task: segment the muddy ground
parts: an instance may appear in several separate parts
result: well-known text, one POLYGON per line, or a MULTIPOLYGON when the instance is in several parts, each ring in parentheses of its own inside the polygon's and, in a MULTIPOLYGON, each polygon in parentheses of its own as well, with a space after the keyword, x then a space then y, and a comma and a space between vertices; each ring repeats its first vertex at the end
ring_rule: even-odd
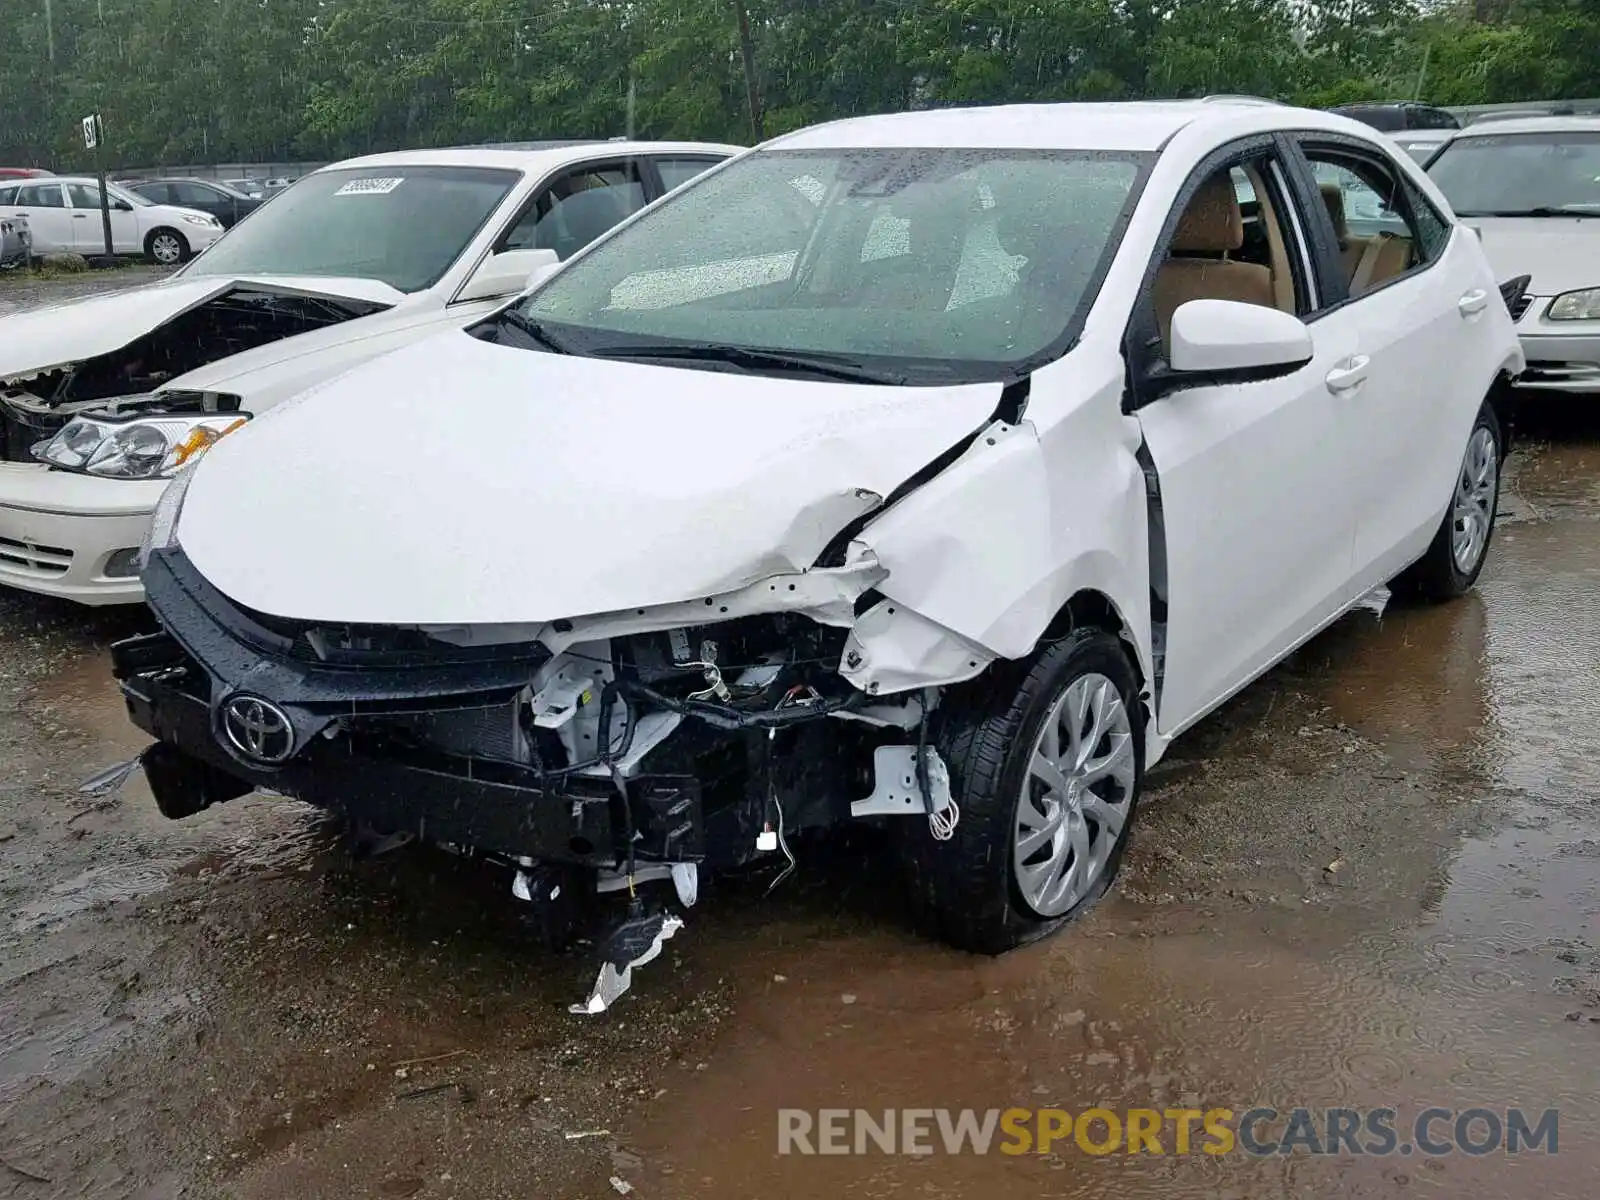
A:
POLYGON ((160 819, 141 780, 107 803, 78 793, 81 778, 141 748, 106 671, 109 642, 145 626, 141 612, 89 611, 0 591, 0 1197, 607 1197, 618 1193, 717 1200, 819 1197, 1592 1195, 1600 1049, 1600 409, 1575 400, 1533 409, 1479 590, 1458 604, 1350 616, 1185 738, 1153 778, 1124 872, 1108 901, 1060 937, 996 961, 963 956, 915 936, 868 840, 801 847, 801 872, 767 898, 764 877, 707 886, 687 926, 609 1017, 581 1021, 565 1011, 590 980, 585 958, 541 953, 521 926, 503 874, 422 850, 356 862, 328 823, 295 802, 255 795, 179 824, 160 819), (775 1157, 778 1108, 1088 1106, 1373 1106, 1561 1109, 1559 1154, 1470 1157, 1091 1157, 1071 1148, 1025 1157, 775 1157))

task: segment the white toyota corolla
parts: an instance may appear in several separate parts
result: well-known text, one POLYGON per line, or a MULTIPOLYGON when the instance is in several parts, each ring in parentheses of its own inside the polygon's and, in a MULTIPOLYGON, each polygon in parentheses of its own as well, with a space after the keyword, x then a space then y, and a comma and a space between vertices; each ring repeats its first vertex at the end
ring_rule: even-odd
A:
MULTIPOLYGON (((1326 114, 1239 101, 950 110, 842 121, 782 137, 707 173, 492 317, 367 365, 255 421, 179 478, 157 514, 143 577, 164 631, 118 645, 115 664, 134 720, 159 739, 142 760, 162 810, 177 817, 262 786, 341 811, 355 823, 497 853, 515 870, 514 892, 545 910, 669 877, 690 904, 697 872, 795 852, 797 832, 856 818, 891 824, 914 897, 955 945, 994 953, 1046 932, 1103 894, 1123 853, 1145 771, 1179 734, 1382 584, 1448 599, 1473 586, 1491 538, 1506 434, 1499 405, 1523 355, 1480 245, 1413 162, 1365 126, 1326 114), (1327 165, 1389 196, 1406 229, 1369 253, 1338 226, 1339 188, 1318 186, 1327 165)), ((604 1007, 679 920, 636 899, 587 1008, 604 1007)))
POLYGON ((671 188, 735 152, 737 147, 696 143, 592 142, 523 149, 424 150, 379 155, 338 163, 307 176, 230 232, 181 271, 157 284, 0 318, 0 584, 94 605, 139 602, 136 554, 155 502, 176 470, 252 416, 317 382, 444 327, 459 328, 525 288, 531 275, 555 264, 671 188))

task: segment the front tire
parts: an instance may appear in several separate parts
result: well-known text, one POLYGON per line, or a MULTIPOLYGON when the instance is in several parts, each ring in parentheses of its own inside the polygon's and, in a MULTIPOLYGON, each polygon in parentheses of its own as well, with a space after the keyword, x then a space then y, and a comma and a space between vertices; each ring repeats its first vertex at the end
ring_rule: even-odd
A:
POLYGON ((1396 580, 1397 588, 1436 602, 1460 597, 1473 587, 1484 565, 1497 516, 1503 443, 1501 426, 1491 405, 1483 404, 1468 439, 1448 510, 1426 553, 1396 580))
POLYGON ((936 742, 948 765, 961 816, 950 841, 935 841, 924 820, 897 818, 900 852, 914 908, 945 941, 972 952, 998 954, 1051 933, 1088 908, 1108 889, 1121 863, 1143 778, 1144 728, 1135 674, 1119 639, 1099 629, 1078 629, 1045 648, 1030 664, 946 696, 936 742))
POLYGON ((151 232, 147 237, 145 247, 147 257, 153 262, 161 265, 172 266, 186 261, 191 255, 190 246, 186 238, 179 232, 170 228, 162 227, 151 232))

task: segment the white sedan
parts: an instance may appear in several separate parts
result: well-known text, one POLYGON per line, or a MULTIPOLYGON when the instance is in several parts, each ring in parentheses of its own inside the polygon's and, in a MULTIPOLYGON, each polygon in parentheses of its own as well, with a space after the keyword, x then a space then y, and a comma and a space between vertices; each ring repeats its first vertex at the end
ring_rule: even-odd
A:
MULTIPOLYGON (((948 110, 840 121, 782 137, 705 174, 491 317, 354 370, 223 442, 163 498, 142 577, 165 632, 118 646, 115 663, 134 721, 161 740, 144 759, 161 810, 179 817, 259 785, 337 810, 374 828, 479 847, 511 865, 516 896, 543 907, 660 878, 692 904, 694 872, 795 852, 797 831, 865 817, 893 826, 913 897, 955 945, 995 953, 1050 931, 1104 893, 1124 851, 1145 772, 1182 732, 1383 584, 1445 600, 1474 585, 1491 539, 1506 435, 1501 405, 1524 358, 1483 250, 1418 166, 1379 133, 1331 114, 1239 101, 948 110), (1344 174, 1395 198, 1406 232, 1366 241, 1341 225, 1344 174)), ((602 1006, 677 926, 639 902, 588 1007, 602 1006)))
MULTIPOLYGON (((16 215, 27 219, 33 234, 33 253, 73 252, 90 256, 105 254, 105 233, 98 181, 92 177, 58 177, 0 183, 0 217, 16 215)), ((106 185, 113 255, 142 255, 163 265, 176 265, 213 244, 225 231, 215 217, 197 210, 153 202, 116 184, 106 185)))
MULTIPOLYGON (((250 416, 338 372, 447 326, 462 326, 524 288, 535 269, 547 269, 661 194, 736 151, 736 147, 695 143, 601 142, 533 151, 417 151, 367 157, 332 165, 302 179, 175 275, 154 285, 0 319, 0 584, 92 604, 131 603, 142 599, 135 557, 156 500, 175 471, 250 416)), ((51 179, 20 188, 54 187, 71 199, 76 182, 51 179)))

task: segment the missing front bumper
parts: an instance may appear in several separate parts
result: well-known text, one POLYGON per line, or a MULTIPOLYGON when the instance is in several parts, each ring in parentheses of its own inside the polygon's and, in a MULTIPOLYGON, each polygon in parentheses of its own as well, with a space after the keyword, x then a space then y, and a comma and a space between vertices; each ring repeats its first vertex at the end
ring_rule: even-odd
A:
MULTIPOLYGON (((602 867, 615 865, 626 851, 622 832, 629 825, 621 794, 609 780, 571 779, 556 787, 542 786, 536 772, 518 766, 411 751, 345 731, 316 737, 280 769, 256 768, 229 753, 216 738, 209 702, 197 693, 205 678, 168 634, 131 638, 113 646, 113 664, 131 721, 162 743, 145 765, 149 783, 164 814, 183 816, 260 787, 316 805, 383 832, 410 832, 425 840, 463 845, 504 856, 602 867)), ((642 861, 699 861, 704 855, 700 786, 692 776, 645 774, 627 780, 637 858, 642 861)))

